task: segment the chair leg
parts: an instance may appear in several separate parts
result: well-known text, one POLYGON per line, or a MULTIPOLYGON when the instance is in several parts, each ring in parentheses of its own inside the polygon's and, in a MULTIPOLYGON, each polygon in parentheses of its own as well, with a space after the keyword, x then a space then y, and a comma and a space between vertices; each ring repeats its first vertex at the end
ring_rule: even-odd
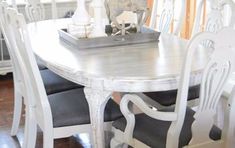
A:
POLYGON ((54 139, 52 131, 54 130, 48 130, 45 128, 43 132, 43 148, 54 148, 54 139))
POLYGON ((22 107, 23 100, 22 99, 22 95, 16 90, 15 89, 14 96, 14 108, 13 119, 11 133, 12 136, 16 136, 19 126, 21 117, 22 107))
POLYGON ((92 131, 89 132, 90 143, 93 147, 94 143, 93 135, 92 131))
POLYGON ((115 137, 111 139, 110 144, 110 148, 122 148, 124 146, 123 143, 119 142, 116 138, 115 140, 115 137))
POLYGON ((23 148, 34 148, 36 143, 37 127, 37 126, 34 116, 35 118, 34 109, 35 108, 26 107, 26 112, 25 127, 24 140, 23 144, 23 148))

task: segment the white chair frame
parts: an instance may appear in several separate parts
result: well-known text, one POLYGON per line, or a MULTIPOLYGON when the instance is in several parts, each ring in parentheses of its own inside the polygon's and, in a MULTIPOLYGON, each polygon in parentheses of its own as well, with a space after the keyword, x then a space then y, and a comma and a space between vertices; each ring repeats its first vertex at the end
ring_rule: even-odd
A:
POLYGON ((222 148, 230 148, 234 147, 235 129, 235 122, 234 118, 235 114, 235 86, 233 92, 227 104, 224 126, 221 138, 221 140, 215 141, 211 140, 209 136, 210 130, 213 125, 214 118, 219 100, 223 90, 224 85, 235 69, 235 44, 234 40, 235 36, 235 30, 230 28, 226 28, 216 34, 207 32, 199 33, 201 34, 195 36, 189 44, 186 58, 182 70, 175 109, 174 112, 162 112, 157 109, 152 111, 151 105, 144 102, 141 98, 136 95, 130 94, 124 96, 120 104, 121 110, 125 117, 127 122, 126 127, 124 132, 114 128, 113 129, 115 135, 111 142, 111 147, 116 148, 124 143, 136 148, 138 147, 142 148, 147 146, 133 137, 133 133, 135 125, 135 116, 129 108, 129 103, 131 102, 143 111, 148 116, 155 119, 172 122, 167 135, 166 148, 175 148, 178 144, 179 137, 185 116, 191 68, 192 60, 193 55, 200 43, 205 40, 211 40, 216 44, 212 54, 209 58, 209 61, 204 69, 202 79, 200 94, 199 100, 200 100, 198 108, 194 116, 195 120, 192 126, 192 138, 187 147, 192 148, 215 148, 213 147, 222 148))
MULTIPOLYGON (((202 31, 207 31, 215 33, 223 27, 227 27, 225 26, 231 27, 235 27, 235 4, 233 0, 205 0, 207 1, 202 0, 198 0, 197 3, 197 11, 192 32, 192 37, 196 34, 202 31), (210 3, 210 7, 207 7, 210 9, 209 13, 206 14, 205 23, 206 24, 201 24, 203 23, 202 20, 203 8, 205 3, 205 1, 208 6, 210 3), (229 10, 231 14, 229 16, 227 12, 226 13, 224 12, 226 7, 224 6, 228 6, 229 10), (225 22, 229 23, 227 24, 223 23, 225 22)), ((222 94, 227 98, 228 98, 233 87, 235 83, 231 80, 226 84, 225 88, 225 92, 222 94)), ((203 44, 203 46, 210 48, 212 46, 213 46, 211 42, 207 41, 206 40, 203 44)))
MULTIPOLYGON (((43 140, 43 144, 45 148, 53 147, 53 138, 69 137, 70 136, 77 133, 87 132, 90 133, 90 124, 84 125, 78 125, 65 127, 53 128, 52 123, 52 117, 50 107, 39 71, 37 68, 37 64, 34 57, 33 52, 26 48, 31 48, 27 33, 26 24, 25 24, 23 15, 17 13, 15 9, 9 8, 6 10, 9 12, 3 12, 3 15, 0 15, 2 20, 8 18, 3 16, 9 14, 11 19, 16 21, 11 23, 16 26, 19 25, 23 25, 21 34, 15 29, 9 27, 9 25, 5 25, 1 24, 5 31, 4 34, 12 37, 8 40, 6 40, 11 50, 11 56, 15 64, 14 68, 18 71, 14 74, 14 81, 20 80, 19 83, 14 83, 16 88, 15 99, 15 111, 14 115, 17 114, 17 117, 20 117, 22 105, 22 97, 23 95, 26 107, 26 118, 25 140, 23 147, 29 148, 34 147, 35 143, 36 135, 36 123, 38 123, 41 128, 44 132, 43 140), (30 66, 32 68, 32 72, 36 75, 35 77, 29 74, 27 70, 30 66), (30 62, 26 59, 33 63, 27 63, 25 66, 25 61, 30 62), (21 37, 23 37, 25 45, 22 42, 21 37), (27 51, 19 50, 17 49, 23 49, 27 50, 27 51), (22 24, 17 24, 17 20, 20 23, 24 23, 22 24), (32 98, 40 98, 38 100, 32 98), (38 83, 31 83, 36 81, 38 83), (18 52, 22 51, 22 53, 18 52), (21 56, 25 56, 24 58, 21 56), (34 91, 37 89, 38 91, 34 91)), ((11 131, 17 132, 18 126, 11 131)), ((6 9, 7 3, 2 3, 6 9)), ((19 123, 15 123, 15 125, 19 125, 19 123)), ((18 120, 15 122, 19 122, 19 118, 18 120)))
MULTIPOLYGON (((21 85, 23 89, 24 101, 26 107, 25 136, 23 148, 30 148, 35 147, 36 134, 37 130, 36 131, 37 125, 43 130, 43 147, 48 148, 52 148, 54 144, 53 139, 63 138, 71 136, 78 133, 89 133, 91 136, 91 124, 86 124, 70 126, 58 127, 54 128, 53 126, 51 109, 42 80, 33 52, 31 45, 25 20, 23 15, 18 13, 15 9, 11 8, 7 8, 7 11, 6 11, 0 16, 6 20, 7 22, 5 26, 6 33, 9 37, 10 49, 13 54, 17 63, 17 69, 20 75, 21 85)), ((111 122, 105 122, 104 127, 105 131, 111 131, 111 122)), ((90 136, 91 140, 91 143, 93 143, 93 137, 90 136)), ((1 8, 5 8, 7 7, 0 7, 1 8)), ((20 103, 23 101, 21 99, 20 103)))
MULTIPOLYGON (((183 25, 184 18, 186 14, 186 0, 164 0, 163 3, 162 10, 158 21, 158 11, 160 6, 158 0, 153 0, 153 4, 152 9, 149 26, 149 28, 156 30, 162 33, 170 33, 171 26, 174 21, 175 21, 174 8, 178 1, 181 2, 181 8, 179 13, 180 13, 177 24, 173 26, 173 30, 172 34, 179 36, 180 34, 181 29, 183 25)), ((146 95, 142 93, 136 93, 136 95, 137 95, 143 99, 151 104, 152 104, 158 108, 158 109, 165 108, 165 106, 163 106, 156 101, 152 100, 151 98, 146 95)), ((197 104, 195 100, 188 101, 190 106, 195 106, 195 104, 197 104)))
MULTIPOLYGON (((19 127, 21 115, 22 105, 23 99, 22 101, 22 96, 24 96, 24 94, 20 91, 24 91, 21 89, 23 89, 21 85, 19 85, 19 82, 21 82, 20 79, 21 76, 16 76, 17 78, 14 77, 14 86, 15 89, 14 94, 14 102, 15 100, 14 107, 13 122, 12 124, 11 135, 14 136, 16 135, 19 127)), ((43 20, 45 17, 45 12, 43 4, 40 3, 40 0, 29 0, 29 4, 27 4, 25 8, 26 14, 29 20, 32 21, 36 21, 43 20)), ((55 0, 52 0, 52 14, 53 18, 55 18, 57 17, 57 13, 56 4, 55 0)), ((13 68, 13 71, 14 75, 18 75, 19 72, 13 68)), ((16 63, 14 63, 12 64, 17 66, 15 67, 20 67, 18 66, 16 61, 16 63)), ((16 9, 16 4, 14 1, 14 6, 16 9)), ((11 55, 13 54, 15 53, 11 53, 11 55)), ((9 45, 8 46, 10 49, 9 45)))
MULTIPOLYGON (((24 102, 26 106, 26 114, 25 131, 24 148, 30 148, 35 147, 36 133, 36 125, 38 124, 43 131, 43 147, 48 148, 53 148, 53 139, 65 137, 68 137, 77 133, 84 133, 82 132, 91 133, 90 124, 70 126, 54 128, 53 127, 51 110, 45 90, 37 65, 34 55, 32 51, 30 41, 28 37, 26 25, 24 18, 22 14, 18 14, 16 10, 12 8, 8 8, 6 13, 2 15, 7 15, 9 16, 4 18, 10 18, 10 23, 4 29, 10 38, 9 37, 10 48, 13 54, 13 58, 17 63, 18 72, 21 74, 20 83, 21 88, 23 88, 24 95, 24 102)), ((23 102, 19 98, 15 101, 20 100, 19 103, 23 102)))
POLYGON ((46 19, 45 18, 45 9, 43 5, 40 1, 41 0, 28 0, 28 2, 25 7, 25 12, 27 17, 30 22, 34 22, 38 21, 46 19))
POLYGON ((0 8, 0 18, 1 28, 3 35, 5 39, 6 44, 11 58, 13 74, 14 86, 14 105, 13 122, 11 131, 11 135, 16 135, 17 131, 19 127, 21 114, 22 108, 22 104, 23 100, 22 96, 26 95, 25 94, 25 91, 22 83, 21 78, 22 77, 18 67, 19 67, 19 63, 15 60, 16 58, 16 56, 12 50, 11 51, 12 46, 9 41, 8 35, 9 36, 8 26, 6 23, 6 18, 4 15, 6 14, 6 10, 8 6, 7 2, 3 1, 4 2, 0 2, 1 3, 0 8))
MULTIPOLYGON (((8 59, 4 58, 4 53, 3 49, 4 50, 3 46, 3 42, 5 41, 4 37, 2 38, 3 31, 0 29, 0 45, 2 45, 0 48, 1 55, 0 60, 0 75, 6 75, 8 73, 13 71, 11 61, 11 59, 7 58, 8 59)), ((14 2, 12 2, 13 7, 14 6, 14 2)), ((2 0, 0 0, 1 3, 2 0)))
MULTIPOLYGON (((39 1, 41 0, 27 0, 28 2, 25 7, 25 9, 26 15, 29 21, 32 22, 40 21, 45 19, 45 10, 44 5, 39 1)), ((56 5, 56 0, 51 0, 51 7, 52 19, 54 19, 58 18, 57 6, 56 5)))
MULTIPOLYGON (((163 9, 162 7, 162 12, 161 12, 159 20, 157 20, 158 10, 160 6, 158 4, 158 0, 154 0, 152 10, 150 21, 150 23, 149 27, 155 29, 156 27, 156 22, 158 22, 157 28, 156 30, 164 33, 168 33, 170 31, 171 25, 175 18, 174 11, 175 4, 178 4, 174 2, 178 1, 176 0, 164 0, 163 9)), ((174 25, 174 27, 173 34, 178 35, 179 35, 181 28, 183 24, 183 20, 185 16, 186 6, 186 1, 184 0, 177 0, 181 3, 182 7, 180 10, 180 16, 177 25, 174 25)))
POLYGON ((205 3, 205 1, 203 0, 198 0, 197 3, 197 11, 196 15, 192 32, 192 37, 196 34, 198 33, 202 30, 216 33, 219 30, 223 27, 226 27, 224 23, 225 22, 224 19, 228 19, 227 22, 228 22, 227 27, 234 27, 235 23, 235 5, 233 1, 231 0, 206 0, 206 4, 210 4, 210 13, 207 13, 206 15, 206 19, 205 24, 202 24, 202 17, 203 7, 205 3), (223 12, 222 12, 225 8, 225 6, 229 6, 230 12, 231 12, 230 16, 226 16, 229 14, 223 14, 223 12))
MULTIPOLYGON (((4 75, 10 72, 13 72, 14 71, 12 67, 12 63, 11 59, 5 59, 2 57, 0 61, 0 75, 4 75)), ((57 13, 56 0, 52 0, 51 2, 52 18, 52 19, 56 19, 57 17, 57 13)), ((17 9, 17 5, 16 0, 12 0, 12 4, 13 8, 17 9)), ((0 42, 4 42, 5 41, 4 38, 0 38, 0 42)), ((3 53, 3 48, 0 47, 0 51, 3 55, 2 51, 3 53)), ((34 1, 30 0, 34 3, 38 1, 32 0, 34 1)), ((31 21, 34 19, 31 19, 33 18, 29 19, 31 21)), ((2 31, 0 29, 0 35, 2 31)), ((26 13, 28 12, 27 10, 26 13)), ((31 14, 30 16, 32 16, 31 14)))

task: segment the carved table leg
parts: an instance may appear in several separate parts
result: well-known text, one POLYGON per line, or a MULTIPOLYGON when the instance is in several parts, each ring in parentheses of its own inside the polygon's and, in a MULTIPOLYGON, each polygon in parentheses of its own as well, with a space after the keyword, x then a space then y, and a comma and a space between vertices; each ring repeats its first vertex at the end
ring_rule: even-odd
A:
POLYGON ((84 90, 89 106, 90 116, 91 120, 92 130, 94 142, 94 147, 97 148, 103 148, 105 147, 104 138, 104 130, 103 126, 104 120, 104 111, 106 104, 108 101, 111 95, 111 92, 109 91, 98 90, 85 87, 84 90))

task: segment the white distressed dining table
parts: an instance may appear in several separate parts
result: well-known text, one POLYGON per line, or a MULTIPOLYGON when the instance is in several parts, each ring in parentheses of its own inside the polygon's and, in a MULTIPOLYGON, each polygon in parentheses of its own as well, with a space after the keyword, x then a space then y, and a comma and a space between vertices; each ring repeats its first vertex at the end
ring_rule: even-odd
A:
MULTIPOLYGON (((113 91, 122 92, 134 92, 132 93, 143 92, 160 91, 177 89, 181 69, 188 41, 169 34, 161 34, 159 38, 159 42, 153 42, 131 45, 101 48, 83 49, 79 49, 64 42, 59 39, 58 29, 66 28, 71 21, 70 19, 60 19, 56 20, 48 20, 29 24, 28 27, 34 52, 45 64, 48 68, 63 77, 74 82, 85 86, 84 91, 89 105, 91 122, 94 141, 94 147, 100 148, 104 147, 103 115, 105 106, 113 91)), ((207 51, 202 49, 198 49, 194 57, 193 67, 190 85, 195 85, 199 83, 200 79, 200 74, 208 55, 207 51)))

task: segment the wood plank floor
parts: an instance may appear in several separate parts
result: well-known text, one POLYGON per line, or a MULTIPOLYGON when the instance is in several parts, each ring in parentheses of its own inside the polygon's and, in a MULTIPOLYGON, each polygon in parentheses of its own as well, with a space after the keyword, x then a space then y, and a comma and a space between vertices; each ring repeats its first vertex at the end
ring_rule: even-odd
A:
MULTIPOLYGON (((22 145, 24 133, 24 113, 22 113, 22 117, 23 117, 21 122, 19 131, 17 135, 18 136, 13 137, 10 135, 11 123, 12 125, 13 109, 14 102, 13 100, 14 96, 13 91, 14 91, 13 84, 12 76, 13 75, 9 74, 5 76, 0 76, 0 148, 20 148, 22 145)), ((85 147, 86 148, 91 147, 89 139, 88 134, 78 134, 80 135, 75 135, 69 138, 59 139, 54 141, 54 147, 57 148, 81 148, 85 147)), ((37 137, 36 148, 42 148, 43 138, 42 132, 41 132, 39 128, 38 127, 37 137)))

